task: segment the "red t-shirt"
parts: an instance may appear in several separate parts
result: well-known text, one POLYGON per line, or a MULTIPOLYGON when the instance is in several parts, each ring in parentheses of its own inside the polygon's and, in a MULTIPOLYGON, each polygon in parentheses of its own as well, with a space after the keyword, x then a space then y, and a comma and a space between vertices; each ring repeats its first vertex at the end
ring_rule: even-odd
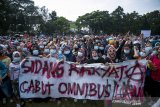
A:
POLYGON ((150 59, 152 61, 153 65, 157 66, 156 67, 156 71, 152 71, 151 74, 152 79, 156 81, 160 81, 160 57, 159 59, 157 55, 153 55, 150 59))

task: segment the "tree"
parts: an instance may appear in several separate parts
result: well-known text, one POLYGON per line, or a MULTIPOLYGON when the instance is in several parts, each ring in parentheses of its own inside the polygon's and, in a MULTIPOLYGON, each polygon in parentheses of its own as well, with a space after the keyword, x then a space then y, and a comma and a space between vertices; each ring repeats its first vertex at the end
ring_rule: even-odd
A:
POLYGON ((57 19, 57 15, 56 11, 52 11, 49 15, 52 21, 58 20, 57 19))
POLYGON ((58 17, 57 20, 53 21, 54 26, 55 24, 56 29, 56 33, 63 34, 69 32, 70 25, 68 20, 66 18, 62 17, 58 17))

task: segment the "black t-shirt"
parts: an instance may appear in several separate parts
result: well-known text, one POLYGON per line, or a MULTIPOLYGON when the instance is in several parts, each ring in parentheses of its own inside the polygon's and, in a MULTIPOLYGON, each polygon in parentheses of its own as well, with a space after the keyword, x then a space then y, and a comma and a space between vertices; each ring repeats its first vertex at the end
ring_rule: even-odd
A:
POLYGON ((97 60, 93 59, 93 58, 88 60, 87 62, 88 64, 95 63, 101 63, 105 64, 106 62, 103 58, 99 57, 97 60))

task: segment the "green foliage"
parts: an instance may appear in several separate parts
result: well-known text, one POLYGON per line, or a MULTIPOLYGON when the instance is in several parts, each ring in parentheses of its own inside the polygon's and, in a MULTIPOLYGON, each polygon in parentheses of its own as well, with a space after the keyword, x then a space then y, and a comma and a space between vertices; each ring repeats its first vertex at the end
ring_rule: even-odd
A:
POLYGON ((118 7, 118 8, 114 10, 110 15, 108 12, 109 11, 100 11, 98 10, 90 13, 84 14, 86 15, 81 16, 76 20, 76 24, 78 28, 79 32, 80 31, 82 27, 89 27, 89 28, 92 32, 90 33, 96 34, 100 34, 100 32, 111 34, 112 33, 117 33, 115 34, 121 33, 125 33, 129 31, 135 34, 139 34, 141 29, 150 29, 152 30, 152 34, 160 34, 160 11, 157 10, 146 14, 142 16, 138 14, 138 13, 134 11, 131 13, 126 13, 125 15, 123 8, 119 6, 118 7))
POLYGON ((118 6, 118 8, 113 11, 110 15, 108 11, 99 11, 99 10, 91 12, 79 17, 76 21, 77 22, 71 22, 66 19, 66 18, 62 17, 58 17, 56 11, 52 11, 51 13, 48 13, 48 9, 45 6, 41 7, 37 7, 35 6, 33 1, 31 0, 0 0, 0 34, 5 34, 8 32, 25 32, 23 31, 31 32, 41 32, 47 34, 55 34, 53 33, 65 34, 70 32, 70 29, 77 29, 79 33, 81 33, 81 29, 86 27, 89 28, 89 32, 95 34, 108 33, 106 34, 117 33, 125 33, 129 31, 132 33, 136 34, 140 33, 141 28, 142 29, 150 29, 152 30, 152 34, 160 34, 160 11, 158 10, 142 15, 140 15, 136 12, 134 11, 131 13, 124 13, 124 11, 122 7, 118 6), (36 25, 36 29, 34 28, 36 25))

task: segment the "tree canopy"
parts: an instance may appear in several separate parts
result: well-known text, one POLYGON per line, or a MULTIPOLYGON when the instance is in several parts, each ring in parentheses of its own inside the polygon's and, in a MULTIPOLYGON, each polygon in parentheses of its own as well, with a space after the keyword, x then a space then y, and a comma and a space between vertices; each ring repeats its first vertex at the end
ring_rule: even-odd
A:
POLYGON ((124 12, 123 8, 119 6, 111 13, 110 14, 107 10, 105 11, 99 11, 99 10, 91 12, 79 17, 76 21, 77 22, 72 22, 67 19, 64 17, 58 17, 56 11, 53 11, 49 13, 47 8, 45 6, 41 7, 37 7, 32 0, 1 0, 0 3, 0 33, 2 34, 6 34, 12 32, 24 32, 24 31, 37 33, 52 34, 56 33, 61 34, 65 34, 70 33, 71 27, 72 25, 76 26, 76 31, 80 33, 82 28, 86 27, 89 28, 89 33, 95 34, 99 34, 104 33, 102 34, 119 33, 125 33, 129 31, 135 34, 138 34, 142 29, 145 30, 149 29, 152 30, 152 34, 160 34, 160 10, 156 10, 149 13, 142 15, 138 15, 140 14, 135 11, 134 11, 130 13, 124 13, 124 12))

